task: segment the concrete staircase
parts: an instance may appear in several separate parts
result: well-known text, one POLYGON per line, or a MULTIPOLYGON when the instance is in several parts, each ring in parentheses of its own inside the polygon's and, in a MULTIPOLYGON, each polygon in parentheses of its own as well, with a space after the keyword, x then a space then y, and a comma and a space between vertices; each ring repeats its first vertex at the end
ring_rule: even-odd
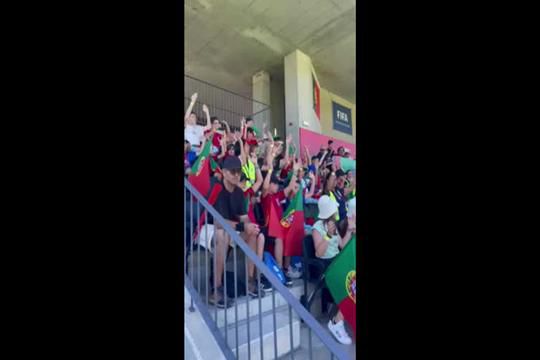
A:
MULTIPOLYGON (((251 351, 251 359, 275 359, 274 346, 274 336, 277 344, 277 358, 282 357, 300 348, 301 342, 301 330, 304 326, 294 310, 291 311, 292 317, 292 331, 293 343, 291 348, 291 329, 289 317, 289 307, 287 301, 276 291, 271 291, 259 300, 246 296, 239 297, 233 306, 227 309, 216 309, 213 305, 208 305, 208 311, 231 349, 238 359, 248 359, 248 351, 251 351), (273 300, 275 304, 275 336, 274 333, 273 300), (263 350, 263 357, 261 357, 261 341, 263 350), (236 337, 238 331, 238 348, 236 337), (248 339, 248 326, 249 328, 249 342, 248 339), (261 322, 262 324, 262 337, 261 334, 261 322)), ((208 285, 205 276, 205 255, 203 249, 199 255, 196 250, 193 255, 194 266, 193 277, 193 283, 195 287, 199 284, 201 297, 206 304, 206 289, 208 285), (200 273, 201 280, 197 279, 200 273)), ((289 290, 299 301, 304 292, 302 279, 295 279, 293 286, 289 290)), ((245 273, 240 270, 245 269, 245 257, 238 251, 237 256, 238 272, 237 277, 245 279, 245 273)), ((315 316, 321 316, 320 301, 315 301, 310 312, 315 316)), ((225 267, 228 271, 232 270, 233 263, 231 255, 225 267)), ((314 284, 309 284, 308 291, 313 291, 314 284)), ((211 255, 207 257, 211 262, 211 255)))

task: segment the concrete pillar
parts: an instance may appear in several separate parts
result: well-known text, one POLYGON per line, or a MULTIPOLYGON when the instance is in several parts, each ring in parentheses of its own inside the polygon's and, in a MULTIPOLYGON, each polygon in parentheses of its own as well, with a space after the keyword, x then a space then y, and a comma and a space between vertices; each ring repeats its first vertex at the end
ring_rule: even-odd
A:
POLYGON ((253 113, 256 114, 253 118, 256 127, 262 130, 263 123, 267 124, 270 130, 272 127, 269 107, 271 102, 270 91, 270 75, 264 70, 257 73, 252 76, 252 97, 256 102, 253 103, 253 113))
POLYGON ((295 144, 300 144, 299 137, 300 128, 305 128, 321 134, 321 125, 313 107, 313 79, 315 75, 312 64, 311 59, 299 50, 295 51, 286 56, 284 61, 285 71, 285 92, 286 134, 291 135, 295 144))

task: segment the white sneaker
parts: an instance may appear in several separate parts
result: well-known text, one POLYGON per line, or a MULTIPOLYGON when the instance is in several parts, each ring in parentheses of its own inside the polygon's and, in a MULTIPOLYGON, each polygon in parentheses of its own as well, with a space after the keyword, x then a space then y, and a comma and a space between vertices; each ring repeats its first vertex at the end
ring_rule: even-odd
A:
POLYGON ((298 279, 302 277, 302 272, 297 269, 297 268, 291 266, 288 268, 287 275, 288 277, 292 279, 298 279))
POLYGON ((328 327, 328 328, 337 341, 341 343, 341 344, 348 345, 352 344, 352 340, 347 333, 344 326, 344 322, 343 320, 335 324, 334 325, 332 320, 329 320, 328 327))

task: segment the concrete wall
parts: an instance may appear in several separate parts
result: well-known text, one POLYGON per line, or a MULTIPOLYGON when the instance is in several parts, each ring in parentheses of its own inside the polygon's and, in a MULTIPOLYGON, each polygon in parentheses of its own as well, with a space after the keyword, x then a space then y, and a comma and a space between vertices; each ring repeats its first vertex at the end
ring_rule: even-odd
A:
POLYGON ((270 92, 271 96, 271 109, 272 113, 271 128, 272 134, 274 134, 274 128, 278 129, 277 130, 277 134, 283 139, 285 138, 285 85, 283 79, 271 78, 270 84, 271 90, 270 92))
POLYGON ((307 129, 313 132, 354 144, 356 131, 356 109, 354 104, 337 95, 330 92, 324 88, 324 83, 320 84, 320 120, 317 116, 313 107, 313 77, 317 78, 316 71, 313 67, 311 59, 301 51, 297 50, 287 55, 285 59, 285 84, 286 106, 286 128, 287 134, 291 134, 295 142, 299 144, 298 137, 301 129, 307 129), (347 134, 333 129, 333 116, 332 101, 351 109, 353 133, 352 135, 347 134))

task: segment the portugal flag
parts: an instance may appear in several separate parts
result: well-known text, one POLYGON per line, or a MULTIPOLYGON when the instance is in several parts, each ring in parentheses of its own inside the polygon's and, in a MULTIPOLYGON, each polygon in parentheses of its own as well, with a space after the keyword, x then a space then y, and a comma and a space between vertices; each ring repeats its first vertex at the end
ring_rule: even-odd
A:
POLYGON ((206 197, 210 189, 210 151, 212 144, 212 138, 206 140, 204 146, 197 159, 193 165, 191 169, 191 173, 188 178, 188 181, 198 190, 200 194, 206 197))
POLYGON ((266 223, 268 227, 268 236, 281 239, 285 239, 286 232, 280 222, 281 219, 278 216, 278 212, 276 203, 273 199, 270 203, 270 209, 269 214, 266 214, 267 218, 266 223))
MULTIPOLYGON (((222 185, 219 183, 215 183, 207 199, 210 204, 210 205, 214 206, 220 193, 223 189, 222 185)), ((197 239, 205 222, 206 215, 206 211, 203 211, 203 212, 200 216, 198 224, 193 235, 193 239, 197 239)))
POLYGON ((353 236, 342 251, 333 261, 325 273, 325 280, 328 288, 348 324, 352 327, 353 330, 356 334, 356 235, 353 236))
POLYGON ((283 217, 280 222, 281 225, 284 229, 284 234, 285 232, 283 255, 286 256, 302 256, 303 250, 304 226, 303 192, 302 186, 300 186, 298 191, 285 212, 283 217))
POLYGON ((320 122, 320 86, 313 73, 312 73, 313 93, 313 108, 317 117, 317 118, 320 122))

